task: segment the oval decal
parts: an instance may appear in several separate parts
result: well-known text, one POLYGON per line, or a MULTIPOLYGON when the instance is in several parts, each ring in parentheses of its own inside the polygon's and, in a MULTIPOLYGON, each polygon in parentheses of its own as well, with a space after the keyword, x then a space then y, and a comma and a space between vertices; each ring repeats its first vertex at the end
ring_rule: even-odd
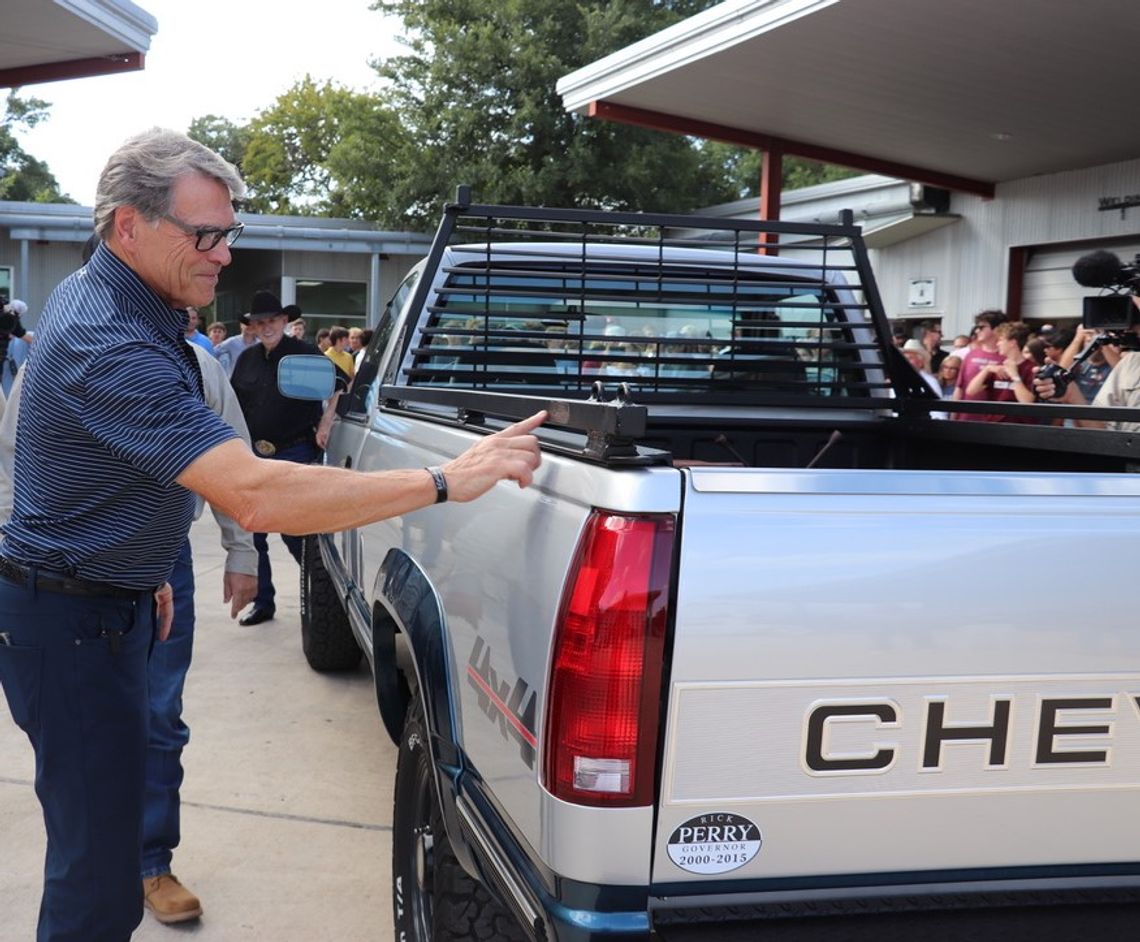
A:
POLYGON ((734 870, 751 861, 762 847, 762 835, 757 825, 741 815, 723 812, 714 812, 696 816, 685 821, 674 830, 670 836, 667 849, 669 857, 676 866, 688 872, 699 874, 719 874, 734 870))

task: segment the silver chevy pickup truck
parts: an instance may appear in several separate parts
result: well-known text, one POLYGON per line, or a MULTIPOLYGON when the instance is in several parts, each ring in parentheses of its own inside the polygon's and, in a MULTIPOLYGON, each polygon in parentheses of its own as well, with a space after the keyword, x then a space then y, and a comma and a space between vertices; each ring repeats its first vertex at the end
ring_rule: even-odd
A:
POLYGON ((391 871, 397 940, 1098 939, 1133 936, 1140 917, 1140 624, 1129 586, 1140 573, 1140 442, 1133 433, 1071 427, 1073 418, 1121 418, 1121 410, 999 403, 956 403, 953 411, 989 421, 954 421, 892 344, 858 226, 794 224, 472 205, 464 191, 444 216, 430 255, 409 274, 386 309, 330 439, 326 462, 362 471, 439 465, 502 424, 546 407, 542 465, 528 490, 503 483, 476 503, 434 507, 358 530, 308 538, 302 574, 303 649, 315 670, 351 669, 368 658, 383 724, 399 748, 391 871))

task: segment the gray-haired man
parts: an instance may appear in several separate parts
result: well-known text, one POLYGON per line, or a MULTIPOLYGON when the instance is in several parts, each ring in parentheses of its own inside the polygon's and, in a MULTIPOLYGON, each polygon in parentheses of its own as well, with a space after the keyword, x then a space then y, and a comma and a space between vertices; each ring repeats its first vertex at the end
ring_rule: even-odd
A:
POLYGON ((126 141, 108 160, 96 189, 95 224, 102 241, 85 266, 62 281, 45 304, 36 354, 26 368, 13 476, 13 511, 0 552, 0 676, 13 718, 33 742, 36 784, 47 830, 47 858, 38 942, 126 942, 141 918, 140 852, 147 726, 146 663, 152 639, 168 636, 172 614, 170 574, 194 513, 195 492, 250 531, 305 533, 345 529, 431 505, 442 492, 454 501, 474 500, 503 478, 528 486, 541 457, 532 431, 546 418, 544 412, 484 439, 441 468, 448 490, 437 490, 436 477, 428 468, 369 473, 259 459, 205 402, 196 360, 182 342, 185 307, 209 305, 240 229, 232 204, 245 190, 235 169, 208 149, 175 132, 155 129, 126 141), (298 490, 310 495, 305 502, 281 502, 274 495, 298 490))

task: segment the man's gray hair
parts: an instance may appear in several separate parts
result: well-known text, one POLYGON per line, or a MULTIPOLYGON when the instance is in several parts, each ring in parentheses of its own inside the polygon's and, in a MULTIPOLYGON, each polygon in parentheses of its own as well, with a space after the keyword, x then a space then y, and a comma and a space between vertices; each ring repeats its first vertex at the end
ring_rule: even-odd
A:
POLYGON ((94 222, 96 233, 105 240, 111 235, 115 209, 124 206, 135 207, 147 220, 155 220, 170 211, 173 187, 179 178, 189 173, 198 173, 216 180, 226 186, 233 201, 244 196, 245 187, 237 169, 210 149, 181 133, 156 127, 129 138, 111 155, 100 176, 95 199, 94 222))

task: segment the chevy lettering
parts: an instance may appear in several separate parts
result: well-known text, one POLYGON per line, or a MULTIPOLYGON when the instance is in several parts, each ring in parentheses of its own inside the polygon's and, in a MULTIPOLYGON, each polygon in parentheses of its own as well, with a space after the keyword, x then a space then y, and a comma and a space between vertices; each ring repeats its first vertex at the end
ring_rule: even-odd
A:
MULTIPOLYGON (((1107 713, 1114 717, 1118 708, 1117 698, 1097 697, 1044 698, 1039 703, 1033 756, 1038 765, 1073 763, 1106 764, 1109 760, 1109 743, 1102 749, 1083 750, 1066 747, 1064 737, 1097 738, 1110 737, 1112 721, 1080 724, 1078 714, 1084 712, 1094 714, 1090 719, 1104 720, 1107 713)), ((837 718, 851 719, 866 718, 875 730, 901 725, 902 720, 897 703, 883 702, 852 705, 847 703, 815 705, 808 714, 804 761, 808 769, 817 773, 887 770, 894 763, 899 743, 876 741, 865 756, 840 758, 826 755, 823 745, 829 722, 837 718)), ((987 721, 976 725, 947 722, 947 701, 932 699, 927 703, 921 739, 921 768, 936 771, 941 767, 944 743, 953 741, 988 743, 986 765, 997 768, 1006 765, 1010 745, 1009 734, 1012 699, 994 699, 992 716, 987 721)), ((1140 717, 1140 695, 1122 694, 1119 699, 1133 708, 1130 713, 1140 717)))

